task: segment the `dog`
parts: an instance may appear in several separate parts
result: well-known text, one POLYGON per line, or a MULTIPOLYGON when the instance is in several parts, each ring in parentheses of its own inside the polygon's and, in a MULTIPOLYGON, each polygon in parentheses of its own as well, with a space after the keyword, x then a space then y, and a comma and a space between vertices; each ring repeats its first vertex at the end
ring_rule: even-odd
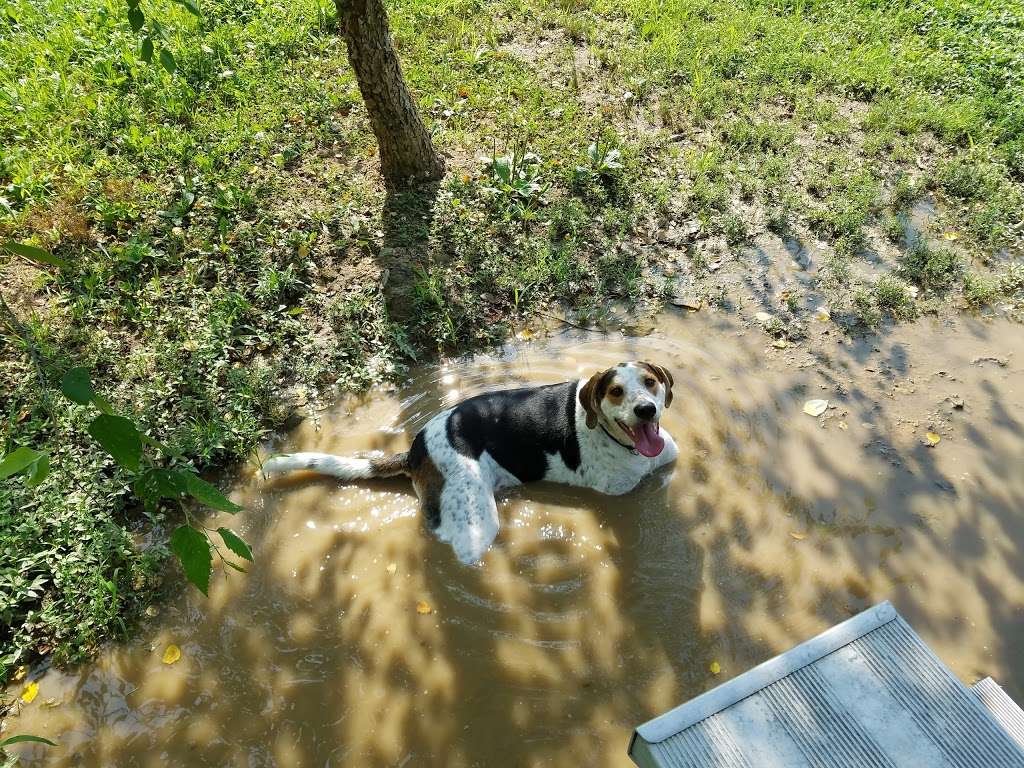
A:
POLYGON ((585 379, 535 387, 496 391, 474 396, 434 416, 416 435, 408 452, 373 458, 349 458, 320 453, 298 453, 272 457, 262 466, 265 474, 307 469, 347 481, 410 475, 427 524, 441 540, 449 543, 460 561, 467 564, 479 562, 500 530, 494 491, 506 487, 543 480, 589 488, 608 495, 622 495, 632 490, 647 476, 676 459, 679 451, 671 436, 659 427, 662 413, 672 402, 673 377, 667 369, 647 361, 624 362, 585 379))

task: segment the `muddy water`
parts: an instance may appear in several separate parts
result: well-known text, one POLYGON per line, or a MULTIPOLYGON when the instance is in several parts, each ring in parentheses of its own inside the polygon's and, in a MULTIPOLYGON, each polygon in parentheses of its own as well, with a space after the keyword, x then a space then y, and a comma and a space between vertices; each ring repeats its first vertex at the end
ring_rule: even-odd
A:
POLYGON ((219 574, 207 600, 190 589, 171 602, 144 637, 73 673, 42 675, 38 698, 7 724, 12 731, 43 734, 61 743, 58 748, 18 747, 27 765, 142 766, 623 766, 631 727, 882 599, 890 599, 964 681, 990 673, 1024 701, 1024 375, 1024 334, 1018 326, 963 320, 957 326, 907 325, 880 339, 852 343, 825 336, 815 354, 802 348, 774 349, 762 335, 704 313, 662 317, 654 334, 641 338, 565 335, 513 345, 499 355, 421 371, 398 390, 340 403, 272 447, 339 452, 401 448, 438 407, 489 388, 572 378, 630 357, 652 359, 676 371, 676 400, 663 421, 682 448, 678 466, 625 498, 609 499, 572 489, 534 486, 501 497, 502 533, 480 567, 464 567, 423 529, 409 485, 399 480, 347 487, 309 477, 268 485, 243 479, 234 496, 249 509, 232 521, 253 545, 258 560, 248 575, 219 574), (828 398, 835 407, 816 420, 800 411, 810 398, 828 398), (169 667, 160 661, 168 642, 181 646, 182 659, 169 667), (923 444, 928 429, 943 437, 935 448, 923 444))

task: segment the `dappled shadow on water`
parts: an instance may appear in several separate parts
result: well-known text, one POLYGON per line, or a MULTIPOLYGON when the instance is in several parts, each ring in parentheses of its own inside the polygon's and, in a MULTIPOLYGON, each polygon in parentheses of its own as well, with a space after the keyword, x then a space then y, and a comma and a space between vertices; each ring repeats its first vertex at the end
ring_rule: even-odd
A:
MULTIPOLYGON (((980 344, 963 328, 940 349, 927 326, 910 327, 884 339, 838 345, 833 353, 769 358, 761 340, 743 336, 719 319, 664 317, 658 334, 638 340, 569 334, 549 347, 510 347, 501 354, 424 370, 392 396, 351 399, 289 437, 284 447, 339 452, 402 450, 431 413, 477 391, 582 375, 627 358, 656 359, 676 372, 676 399, 664 422, 682 449, 676 466, 621 499, 546 485, 518 489, 500 498, 503 532, 480 566, 464 567, 422 527, 409 485, 402 480, 342 487, 330 480, 298 477, 271 485, 243 484, 237 495, 249 506, 242 526, 258 557, 249 575, 218 579, 208 601, 187 592, 169 609, 151 642, 112 650, 99 664, 76 675, 46 678, 40 695, 60 697, 57 708, 29 712, 24 729, 60 738, 54 764, 111 765, 442 766, 626 765, 625 749, 631 727, 883 599, 890 599, 963 679, 991 673, 1020 698, 1024 672, 1014 649, 1024 640, 1022 567, 1024 482, 1013 463, 1022 453, 1020 367, 970 362, 993 353, 991 333, 980 344), (826 396, 834 407, 817 420, 801 413, 803 400, 826 396), (183 647, 182 661, 165 667, 158 657, 170 641, 183 647), (921 441, 932 428, 944 437, 934 449, 921 441)), ((43 749, 27 746, 23 751, 41 763, 43 749)))

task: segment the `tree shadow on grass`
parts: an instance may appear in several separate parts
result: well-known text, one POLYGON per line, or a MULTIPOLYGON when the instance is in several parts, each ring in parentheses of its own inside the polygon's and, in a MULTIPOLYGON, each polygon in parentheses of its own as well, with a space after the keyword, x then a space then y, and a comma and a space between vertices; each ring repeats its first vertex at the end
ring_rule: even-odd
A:
POLYGON ((441 182, 431 182, 402 191, 388 190, 382 211, 383 243, 377 257, 381 271, 387 275, 384 290, 389 314, 393 321, 406 327, 415 316, 415 303, 414 287, 423 274, 417 270, 425 268, 430 258, 429 243, 432 231, 438 194, 441 188, 441 182))

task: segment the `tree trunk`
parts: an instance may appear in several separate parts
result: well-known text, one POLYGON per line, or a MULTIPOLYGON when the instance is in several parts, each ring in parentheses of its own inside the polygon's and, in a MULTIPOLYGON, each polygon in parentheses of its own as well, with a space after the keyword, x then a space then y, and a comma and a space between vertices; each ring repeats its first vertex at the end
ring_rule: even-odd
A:
POLYGON ((381 0, 335 0, 339 23, 346 42, 349 60, 368 111, 372 128, 378 142, 382 173, 389 187, 400 188, 416 183, 441 179, 445 170, 444 162, 435 149, 417 110, 415 102, 404 80, 391 37, 386 13, 381 0))

